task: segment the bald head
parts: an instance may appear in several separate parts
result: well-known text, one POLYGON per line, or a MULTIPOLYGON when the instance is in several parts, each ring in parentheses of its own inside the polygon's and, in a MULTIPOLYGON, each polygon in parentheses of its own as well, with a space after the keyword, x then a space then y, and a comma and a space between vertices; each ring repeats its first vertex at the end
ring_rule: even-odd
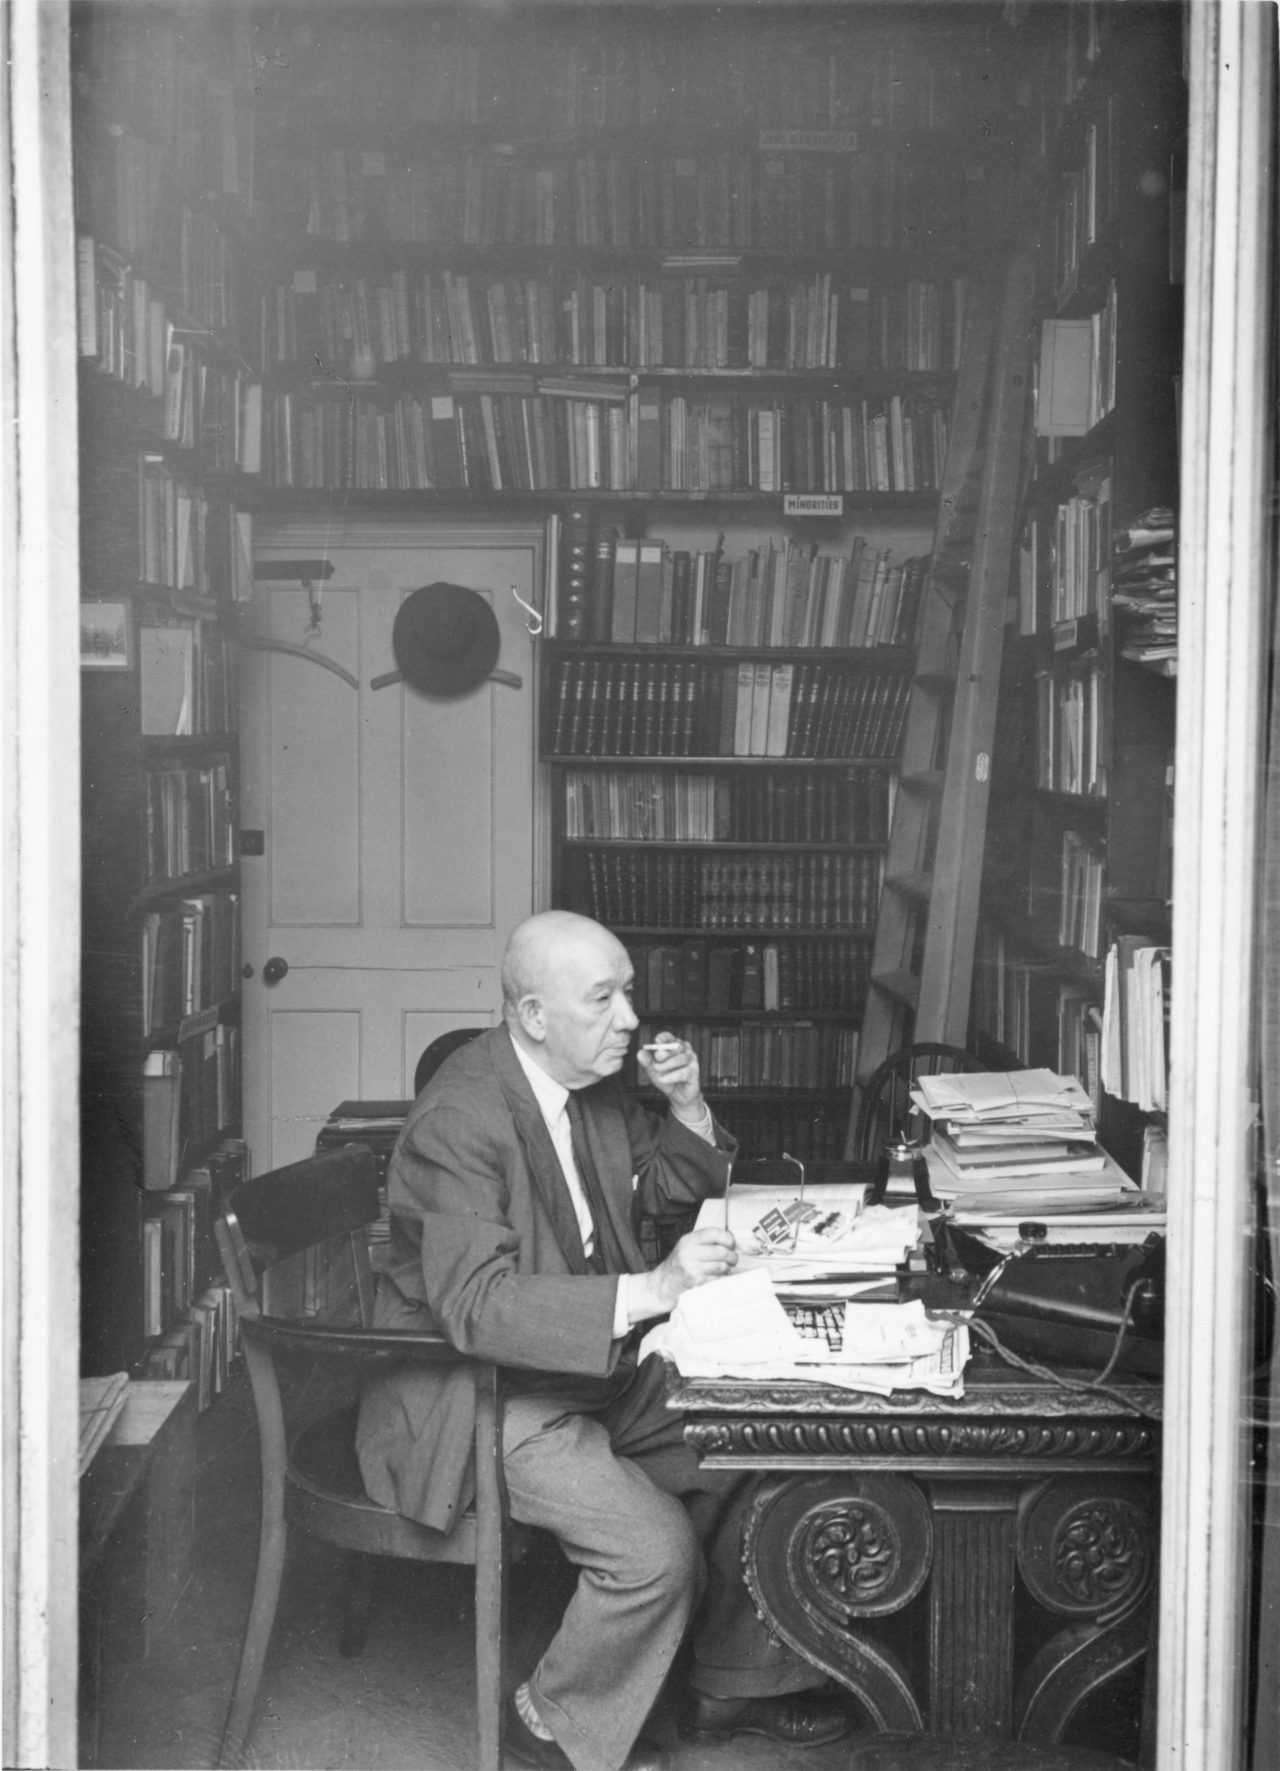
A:
POLYGON ((501 970, 504 1016, 515 1040, 544 1069, 568 1088, 581 1088, 620 1069, 637 1022, 630 1000, 632 967, 625 949, 612 933, 589 918, 563 911, 550 911, 525 920, 511 933, 501 970))

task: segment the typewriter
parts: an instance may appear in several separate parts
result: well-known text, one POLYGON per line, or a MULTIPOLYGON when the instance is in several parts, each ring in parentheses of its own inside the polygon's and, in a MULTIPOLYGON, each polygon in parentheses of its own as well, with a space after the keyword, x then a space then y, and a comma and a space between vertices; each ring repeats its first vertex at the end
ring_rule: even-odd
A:
POLYGON ((1006 1347, 1023 1357, 1069 1366, 1101 1369, 1113 1361, 1116 1370, 1157 1377, 1163 1372, 1165 1242, 1162 1234, 1151 1233, 1140 1243, 1048 1242, 1034 1235, 1038 1226, 1026 1224, 1015 1251, 1004 1254, 960 1227, 938 1218, 933 1227, 939 1262, 954 1276, 966 1276, 976 1319, 988 1324, 1006 1347))

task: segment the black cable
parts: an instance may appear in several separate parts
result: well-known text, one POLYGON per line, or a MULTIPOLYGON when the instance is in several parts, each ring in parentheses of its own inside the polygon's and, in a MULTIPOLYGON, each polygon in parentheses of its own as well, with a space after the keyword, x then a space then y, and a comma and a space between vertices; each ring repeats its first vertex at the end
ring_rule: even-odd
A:
POLYGON ((976 1317, 950 1316, 950 1320, 977 1332, 999 1357, 1012 1367, 1067 1390, 1105 1395, 1131 1412, 1157 1422, 1163 1418, 1160 1414, 1142 1405, 1128 1392, 1111 1385, 1106 1381, 1114 1369, 1130 1321, 1137 1286, 1136 1282, 1126 1293, 1125 1304, 1115 1346, 1107 1365, 1096 1379, 1073 1378, 1013 1352, 990 1325, 976 1317))

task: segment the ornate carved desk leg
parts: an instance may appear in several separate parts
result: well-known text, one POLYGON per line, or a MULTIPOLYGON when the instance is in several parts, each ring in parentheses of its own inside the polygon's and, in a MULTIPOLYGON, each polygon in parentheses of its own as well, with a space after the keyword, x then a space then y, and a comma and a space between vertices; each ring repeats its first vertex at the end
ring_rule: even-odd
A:
POLYGON ((1008 1737, 1012 1728, 1012 1625, 1018 1485, 987 1479, 970 1481, 938 1481, 930 1484, 935 1550, 929 1593, 929 1725, 937 1732, 1008 1737))
POLYGON ((1022 1675, 1017 1696, 1016 1717, 1020 1737, 1048 1741, 1059 1740, 1082 1703, 1103 1684, 1142 1660, 1148 1650, 1157 1555, 1157 1503, 1151 1480, 1073 1476, 1049 1481, 1025 1504, 1016 1547, 1021 1575, 1037 1604, 1068 1622, 1042 1648, 1022 1675))
POLYGON ((892 1651, 855 1623, 901 1610, 921 1590, 930 1570, 933 1534, 927 1504, 916 1482, 902 1476, 843 1474, 790 1478, 765 1484, 755 1498, 746 1526, 743 1550, 747 1581, 759 1611, 772 1631, 795 1651, 845 1684, 862 1704, 876 1727, 885 1730, 919 1730, 925 1721, 908 1673, 892 1651))

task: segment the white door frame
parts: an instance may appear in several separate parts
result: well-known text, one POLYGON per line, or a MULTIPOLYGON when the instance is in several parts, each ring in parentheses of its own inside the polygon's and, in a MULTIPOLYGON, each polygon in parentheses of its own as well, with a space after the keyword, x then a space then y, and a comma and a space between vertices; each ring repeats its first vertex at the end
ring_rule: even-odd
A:
POLYGON ((1270 170, 1276 71, 1272 7, 1257 0, 1194 0, 1190 10, 1190 117, 1186 310, 1183 381, 1178 713, 1174 873, 1170 1202, 1157 1762, 1163 1771, 1227 1771, 1244 1763, 1244 1694, 1249 1652, 1249 1463, 1245 1441, 1250 1337, 1251 1187, 1256 1155, 1253 1090, 1258 1048, 1256 886, 1261 840, 1262 713, 1273 589, 1267 573, 1271 501, 1265 404, 1269 328, 1276 324, 1268 254, 1275 199, 1270 170))
POLYGON ((3 503, 0 507, 0 675, 3 681, 3 805, 4 1499, 3 1764, 21 1767, 71 1767, 76 1757, 78 1458, 79 1154, 77 1099, 79 968, 79 690, 75 280, 71 166, 68 10, 64 0, 12 0, 0 9, 0 113, 5 119, 0 191, 0 316, 3 503))

